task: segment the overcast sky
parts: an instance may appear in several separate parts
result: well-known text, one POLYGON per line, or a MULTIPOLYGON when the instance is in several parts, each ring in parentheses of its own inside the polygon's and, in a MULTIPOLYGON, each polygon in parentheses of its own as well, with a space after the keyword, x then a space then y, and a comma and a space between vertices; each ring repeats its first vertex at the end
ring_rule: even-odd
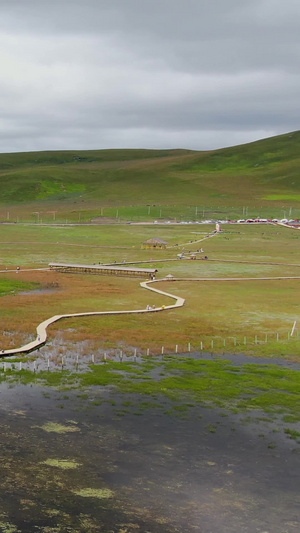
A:
POLYGON ((186 148, 203 150, 238 144, 299 129, 300 115, 300 0, 0 0, 0 152, 65 149, 140 148, 186 148))

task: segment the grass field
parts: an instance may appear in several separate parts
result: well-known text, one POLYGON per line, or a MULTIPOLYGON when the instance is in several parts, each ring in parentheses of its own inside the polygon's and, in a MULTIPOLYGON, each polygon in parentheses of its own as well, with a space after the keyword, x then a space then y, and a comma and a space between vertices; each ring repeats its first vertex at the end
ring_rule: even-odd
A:
POLYGON ((115 150, 19 153, 15 154, 0 154, 0 220, 48 222, 55 221, 89 221, 96 217, 107 217, 113 220, 153 220, 159 218, 193 219, 256 216, 281 217, 300 217, 299 199, 300 195, 299 160, 300 131, 240 146, 206 152, 182 150, 115 150))
POLYGON ((34 336, 36 324, 52 315, 81 312, 146 308, 146 304, 168 304, 167 299, 141 289, 138 280, 108 276, 69 275, 43 271, 25 272, 26 267, 46 266, 50 261, 85 263, 136 261, 152 261, 144 266, 158 268, 160 278, 170 274, 192 281, 163 282, 158 287, 187 299, 184 308, 159 314, 132 316, 93 317, 66 320, 50 327, 50 339, 59 334, 62 341, 61 350, 69 350, 71 345, 88 340, 91 344, 85 349, 94 350, 121 347, 130 351, 135 346, 143 352, 148 348, 156 354, 162 346, 173 352, 176 344, 185 351, 189 342, 198 350, 202 341, 205 348, 214 351, 241 351, 272 356, 280 354, 294 358, 298 357, 300 345, 297 339, 287 339, 295 320, 299 320, 299 280, 247 281, 193 281, 192 278, 207 278, 300 276, 299 232, 280 227, 239 225, 224 227, 223 233, 200 242, 194 242, 207 236, 214 227, 184 226, 134 226, 130 225, 50 227, 14 225, 1 225, 0 229, 1 266, 13 270, 2 274, 2 279, 12 284, 16 282, 39 283, 40 290, 23 294, 12 293, 1 296, 1 345, 7 348, 17 346, 34 336), (140 243, 153 236, 158 236, 168 241, 170 247, 165 250, 143 250, 140 243), (209 257, 208 261, 174 260, 182 250, 193 252, 201 247, 209 257), (21 264, 19 275, 12 269, 21 264), (275 339, 279 333, 280 343, 275 339))

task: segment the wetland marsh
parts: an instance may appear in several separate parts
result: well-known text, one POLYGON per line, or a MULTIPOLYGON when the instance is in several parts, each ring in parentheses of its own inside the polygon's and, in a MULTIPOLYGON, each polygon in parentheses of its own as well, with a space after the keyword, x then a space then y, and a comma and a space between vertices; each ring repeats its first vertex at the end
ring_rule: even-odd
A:
POLYGON ((143 361, 139 363, 111 363, 91 366, 90 370, 79 375, 68 372, 48 372, 52 377, 47 385, 46 373, 10 372, 1 375, 0 393, 1 403, 1 497, 0 528, 4 533, 66 533, 135 533, 188 533, 192 532, 249 533, 253 532, 292 533, 299 530, 300 437, 298 365, 281 360, 270 366, 264 361, 254 363, 239 356, 231 361, 168 357, 163 361, 143 361), (273 395, 267 393, 271 386, 273 395))
MULTIPOLYGON (((298 312, 298 280, 209 283, 193 283, 192 277, 227 277, 299 275, 298 235, 273 226, 263 228, 242 227, 205 242, 205 251, 213 259, 231 262, 181 261, 159 263, 162 275, 186 276, 192 280, 171 283, 172 290, 187 300, 182 310, 138 316, 73 318, 53 325, 46 345, 29 357, 8 358, 0 366, 1 455, 0 464, 0 531, 4 533, 231 533, 292 533, 299 530, 300 403, 299 338, 287 340, 287 336, 298 312), (187 347, 189 341, 195 350, 194 354, 169 356, 176 344, 187 347), (124 354, 123 362, 109 356, 106 364, 100 361, 104 351, 118 353, 121 348, 124 354), (195 352, 201 340, 208 346, 215 339, 214 353, 195 352), (165 357, 144 357, 146 348, 157 354, 163 344, 165 348, 165 357), (267 337, 269 341, 244 345, 244 338, 267 337), (222 339, 217 346, 216 336, 227 338, 226 356, 222 339), (228 341, 234 334, 241 340, 236 346, 228 341), (243 349, 257 357, 246 357, 240 353, 243 349), (280 342, 274 341, 275 332, 280 332, 280 342), (244 258, 257 263, 234 262, 244 258), (136 346, 138 354, 134 361, 132 353, 136 346), (77 373, 75 364, 77 356, 80 363, 77 373), (58 368, 63 358, 65 366, 58 368)), ((141 290, 137 280, 90 276, 75 276, 43 271, 26 271, 23 265, 44 267, 52 259, 95 262, 122 259, 147 260, 158 254, 139 248, 143 239, 152 235, 154 229, 128 226, 71 228, 15 227, 2 227, 3 268, 22 263, 21 272, 3 272, 0 341, 3 346, 19 346, 31 339, 38 322, 60 312, 139 308, 148 304, 162 305, 161 297, 141 290)), ((159 234, 173 245, 194 238, 189 228, 162 228, 159 234)), ((177 247, 163 252, 166 259, 174 258, 177 247)), ((160 282, 159 287, 169 291, 171 282, 160 282)), ((200 245, 192 242, 189 246, 193 252, 200 245)))

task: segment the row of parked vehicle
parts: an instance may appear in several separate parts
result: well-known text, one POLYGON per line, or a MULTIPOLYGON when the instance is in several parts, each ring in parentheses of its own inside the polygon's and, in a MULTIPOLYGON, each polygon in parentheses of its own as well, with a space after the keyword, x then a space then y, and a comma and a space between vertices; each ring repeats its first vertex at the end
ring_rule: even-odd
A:
POLYGON ((274 223, 293 224, 297 224, 300 222, 299 219, 268 219, 258 218, 256 219, 242 219, 235 221, 229 221, 232 223, 236 222, 239 223, 269 223, 273 222, 274 223))
MULTIPOLYGON (((300 224, 300 219, 275 219, 257 218, 253 219, 249 218, 248 219, 230 220, 209 220, 193 221, 195 220, 187 221, 176 221, 166 220, 162 223, 169 224, 215 224, 217 223, 222 224, 237 224, 235 223, 241 224, 246 223, 244 224, 257 223, 278 223, 294 225, 300 224)), ((160 224, 160 221, 155 220, 153 224, 160 224)))

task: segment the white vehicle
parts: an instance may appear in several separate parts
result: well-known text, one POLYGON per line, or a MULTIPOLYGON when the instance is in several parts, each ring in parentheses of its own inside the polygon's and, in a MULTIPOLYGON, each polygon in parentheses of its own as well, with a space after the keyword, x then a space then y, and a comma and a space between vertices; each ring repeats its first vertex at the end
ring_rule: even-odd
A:
POLYGON ((245 219, 241 219, 236 222, 238 223, 244 223, 247 221, 245 219))

